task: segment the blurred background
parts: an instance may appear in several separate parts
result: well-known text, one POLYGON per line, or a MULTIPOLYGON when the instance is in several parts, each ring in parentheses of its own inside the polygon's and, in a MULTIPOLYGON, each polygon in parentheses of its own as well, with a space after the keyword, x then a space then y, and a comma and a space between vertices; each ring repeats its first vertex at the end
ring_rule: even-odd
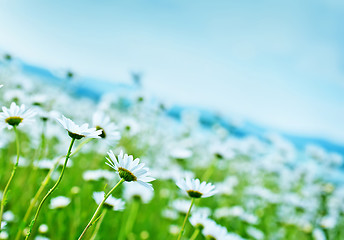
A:
MULTIPOLYGON (((190 205, 188 196, 179 191, 175 182, 185 178, 197 178, 214 184, 219 192, 214 196, 197 202, 190 215, 197 220, 197 213, 205 216, 207 223, 201 226, 191 220, 186 225, 184 239, 201 240, 264 240, 344 240, 344 47, 344 0, 235 1, 225 0, 207 1, 199 0, 73 1, 19 1, 0 0, 0 107, 8 107, 13 103, 24 104, 38 112, 34 122, 20 128, 21 144, 18 172, 11 186, 0 233, 0 239, 19 239, 28 233, 27 224, 36 203, 46 188, 56 182, 60 166, 58 156, 65 156, 70 138, 56 120, 62 114, 79 124, 92 122, 92 126, 103 130, 102 138, 92 142, 80 142, 73 154, 81 151, 67 163, 68 170, 56 193, 43 208, 32 235, 37 240, 76 239, 92 215, 96 204, 91 196, 117 181, 118 175, 104 164, 106 153, 111 148, 117 155, 121 150, 138 158, 149 167, 154 179, 153 192, 140 188, 135 183, 126 183, 113 195, 126 201, 122 212, 111 211, 97 223, 92 239, 144 240, 151 239, 175 240, 190 205)), ((10 173, 16 155, 13 131, 1 127, 7 125, 7 118, 0 120, 0 200, 7 199, 7 192, 2 193, 10 173)))
POLYGON ((339 0, 275 1, 184 1, 180 0, 148 1, 65 1, 11 1, 1 0, 0 5, 0 45, 1 53, 10 55, 26 66, 37 67, 36 75, 45 72, 72 71, 83 83, 83 87, 99 94, 118 84, 130 85, 134 82, 142 87, 147 94, 157 97, 170 105, 197 107, 231 118, 240 123, 247 121, 259 127, 299 137, 325 140, 341 147, 344 143, 344 123, 343 38, 344 2, 339 0))

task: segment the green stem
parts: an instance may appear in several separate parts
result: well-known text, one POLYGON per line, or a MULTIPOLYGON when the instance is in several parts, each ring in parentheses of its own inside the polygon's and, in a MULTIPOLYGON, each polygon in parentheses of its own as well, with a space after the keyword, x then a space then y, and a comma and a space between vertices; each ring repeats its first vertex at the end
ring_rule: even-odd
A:
MULTIPOLYGON (((3 193, 3 197, 1 202, 0 211, 0 223, 1 223, 4 210, 4 209, 6 202, 7 195, 9 187, 16 172, 17 167, 19 162, 20 149, 19 140, 19 135, 16 126, 13 126, 14 132, 15 130, 16 140, 17 156, 15 165, 14 166, 10 177, 6 185, 3 193)), ((1 227, 0 225, 0 229, 1 231, 1 227)))
POLYGON ((89 227, 93 224, 99 212, 106 200, 115 189, 121 184, 125 181, 122 177, 121 180, 105 195, 103 200, 102 201, 98 206, 94 214, 89 222, 83 231, 78 239, 79 240, 81 240, 87 231, 89 227))
POLYGON ((126 235, 127 235, 131 232, 136 219, 140 203, 138 199, 134 199, 132 204, 131 208, 127 221, 125 231, 126 235))
POLYGON ((43 124, 41 136, 41 140, 40 153, 38 159, 42 159, 45 155, 46 137, 45 139, 46 125, 47 125, 45 120, 44 122, 43 120, 43 124))
POLYGON ((183 223, 182 228, 177 239, 178 240, 180 240, 183 234, 187 220, 190 213, 193 205, 194 203, 194 198, 192 198, 190 206, 188 211, 186 215, 183 223))
POLYGON ((198 227, 197 227, 190 239, 191 240, 195 240, 200 232, 201 229, 198 227))
MULTIPOLYGON (((27 223, 27 221, 34 207, 37 203, 40 196, 45 188, 49 182, 52 174, 60 162, 60 160, 64 157, 62 156, 57 159, 56 160, 53 166, 49 171, 39 188, 34 197, 30 202, 30 204, 26 212, 22 221, 21 225, 20 225, 16 235, 15 240, 19 240, 22 233, 22 231, 25 227, 27 223)), ((85 140, 81 143, 78 146, 70 155, 70 157, 74 156, 75 154, 79 152, 84 144, 88 143, 91 139, 90 138, 85 140)))
POLYGON ((202 177, 203 182, 204 181, 208 181, 209 179, 212 175, 214 171, 216 166, 217 160, 215 157, 211 162, 210 165, 205 172, 202 177))
POLYGON ((93 140, 93 138, 88 138, 86 139, 78 145, 76 149, 75 149, 73 153, 71 153, 70 157, 74 156, 75 154, 79 152, 84 145, 93 140))
POLYGON ((91 240, 95 240, 96 238, 97 233, 98 233, 103 220, 107 211, 107 208, 104 208, 101 214, 101 216, 97 223, 97 224, 93 233, 90 239, 91 240))
POLYGON ((51 175, 55 169, 62 158, 63 157, 61 157, 57 159, 57 160, 54 164, 54 165, 49 171, 42 183, 40 187, 36 193, 34 197, 30 202, 30 204, 26 212, 22 221, 21 226, 19 226, 19 228, 15 238, 15 240, 19 240, 20 237, 23 229, 25 228, 28 219, 41 194, 48 183, 50 179, 51 175))
POLYGON ((29 239, 29 237, 31 234, 31 232, 35 223, 37 219, 41 209, 43 205, 46 200, 52 193, 57 187, 61 181, 64 174, 65 169, 69 158, 70 157, 72 148, 75 141, 75 138, 72 138, 65 160, 64 164, 59 177, 56 183, 55 184, 48 192, 44 197, 40 203, 38 207, 35 215, 33 219, 30 224, 30 228, 25 240, 29 239))

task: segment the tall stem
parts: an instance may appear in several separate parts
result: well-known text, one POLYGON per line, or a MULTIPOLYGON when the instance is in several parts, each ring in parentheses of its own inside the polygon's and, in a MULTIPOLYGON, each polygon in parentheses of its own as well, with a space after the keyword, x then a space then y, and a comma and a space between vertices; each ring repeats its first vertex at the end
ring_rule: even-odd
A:
POLYGON ((57 187, 61 181, 64 174, 65 169, 69 158, 71 153, 72 148, 75 141, 75 138, 72 138, 65 160, 64 164, 59 177, 56 183, 55 184, 48 192, 44 197, 40 203, 38 207, 35 215, 33 219, 30 224, 30 228, 28 233, 25 239, 27 240, 31 234, 31 232, 35 223, 37 219, 41 209, 43 205, 46 200, 57 187))
MULTIPOLYGON (((0 211, 0 223, 1 223, 4 210, 4 209, 6 202, 7 195, 9 187, 16 172, 17 167, 19 162, 20 149, 19 140, 19 135, 16 126, 13 126, 14 131, 16 136, 16 141, 17 155, 16 162, 11 173, 11 175, 6 185, 3 193, 3 197, 1 202, 0 211)), ((0 225, 0 229, 1 231, 1 227, 0 225)))
POLYGON ((183 234, 187 220, 190 213, 193 205, 194 203, 194 198, 192 198, 190 206, 188 211, 186 215, 183 223, 182 228, 180 232, 177 240, 180 240, 183 234))
POLYGON ((126 236, 131 232, 136 219, 140 204, 140 200, 134 198, 130 209, 129 216, 128 214, 126 225, 124 231, 119 232, 121 233, 119 240, 125 239, 124 238, 124 236, 126 236), (124 233, 125 235, 122 234, 124 233))
POLYGON ((209 180, 209 179, 212 175, 216 167, 217 159, 218 158, 214 158, 211 162, 210 165, 205 172, 202 177, 202 180, 205 181, 209 180))
POLYGON ((197 227, 190 239, 191 240, 195 240, 197 237, 201 229, 198 227, 197 227))
MULTIPOLYGON (((20 225, 16 235, 15 240, 19 240, 22 233, 22 231, 25 227, 27 223, 27 221, 34 207, 38 201, 38 199, 49 182, 51 178, 51 176, 53 172, 56 168, 60 162, 60 161, 63 157, 64 156, 60 156, 55 162, 53 166, 49 171, 46 176, 39 188, 34 197, 30 202, 30 204, 26 212, 22 221, 21 225, 20 225)), ((73 156, 81 150, 82 146, 92 140, 91 138, 88 138, 78 145, 78 146, 70 155, 71 158, 73 156)))
POLYGON ((93 233, 90 239, 91 240, 95 240, 96 237, 98 232, 99 232, 100 227, 107 211, 107 208, 104 208, 101 214, 101 216, 97 223, 97 224, 93 233))
POLYGON ((87 231, 89 227, 93 224, 99 212, 106 200, 115 189, 121 184, 125 181, 122 177, 121 180, 105 195, 103 200, 102 201, 98 206, 94 214, 89 222, 78 239, 79 240, 81 240, 87 231))

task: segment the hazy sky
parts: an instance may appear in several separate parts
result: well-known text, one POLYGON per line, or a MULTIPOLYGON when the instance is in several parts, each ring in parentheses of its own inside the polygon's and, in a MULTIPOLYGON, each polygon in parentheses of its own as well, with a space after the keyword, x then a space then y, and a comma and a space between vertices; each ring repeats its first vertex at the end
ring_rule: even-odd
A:
POLYGON ((344 1, 338 0, 251 1, 247 0, 233 1, 229 0, 217 1, 156 0, 126 1, 28 1, 0 0, 0 48, 30 63, 52 69, 71 68, 80 75, 98 77, 112 81, 130 82, 129 72, 134 69, 144 72, 144 86, 146 90, 172 103, 203 106, 217 110, 228 115, 232 114, 246 117, 264 125, 294 133, 325 137, 344 144, 344 1))

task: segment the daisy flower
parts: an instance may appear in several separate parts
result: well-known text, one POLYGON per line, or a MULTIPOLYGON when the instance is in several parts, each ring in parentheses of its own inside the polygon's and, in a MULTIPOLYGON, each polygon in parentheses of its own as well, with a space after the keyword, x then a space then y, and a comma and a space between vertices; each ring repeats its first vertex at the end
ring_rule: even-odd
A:
POLYGON ((128 154, 123 155, 123 151, 120 152, 117 159, 111 149, 108 153, 109 158, 105 158, 109 161, 106 164, 115 170, 118 171, 119 176, 123 179, 128 182, 132 182, 135 181, 148 188, 152 190, 153 190, 152 186, 149 182, 150 182, 156 179, 153 178, 148 176, 150 174, 148 168, 144 167, 144 163, 139 163, 140 159, 138 157, 134 160, 132 155, 128 155, 128 154))
POLYGON ((80 126, 76 124, 71 120, 62 115, 62 119, 57 119, 58 122, 67 130, 70 137, 76 139, 89 138, 100 138, 99 134, 100 135, 102 134, 102 130, 98 130, 95 128, 88 128, 88 124, 86 123, 80 126))
POLYGON ((4 86, 0 84, 0 88, 2 88, 4 86))
POLYGON ((94 127, 98 130, 101 130, 102 132, 99 136, 103 139, 110 145, 112 145, 120 139, 121 137, 117 127, 114 123, 111 122, 110 117, 106 116, 103 112, 98 112, 93 115, 93 117, 92 122, 94 127))
POLYGON ((192 215, 189 220, 192 225, 196 228, 198 228, 203 229, 209 220, 208 216, 206 214, 199 212, 197 212, 193 214, 192 215))
POLYGON ((64 208, 65 207, 69 205, 71 201, 68 197, 61 196, 57 196, 59 197, 56 197, 52 199, 51 200, 50 205, 50 209, 64 208))
POLYGON ((39 233, 43 234, 47 233, 49 229, 48 227, 49 226, 45 224, 41 224, 38 229, 39 233))
POLYGON ((190 197, 195 198, 204 198, 209 197, 215 194, 216 193, 215 188, 215 186, 210 183, 206 183, 205 181, 201 183, 199 179, 193 179, 188 178, 184 179, 179 180, 176 184, 179 188, 187 193, 190 197))
POLYGON ((141 202, 146 204, 150 202, 152 199, 154 195, 154 192, 152 191, 147 191, 146 187, 142 186, 143 185, 132 183, 134 184, 128 184, 124 186, 124 189, 123 196, 125 200, 130 201, 136 199, 140 200, 141 202))
POLYGON ((234 235, 233 238, 229 238, 229 236, 228 232, 226 228, 222 226, 217 224, 216 222, 209 219, 204 226, 204 230, 203 228, 202 233, 206 238, 217 240, 234 239, 236 240, 241 239, 237 234, 235 239, 234 235))
POLYGON ((1 125, 6 126, 10 129, 17 126, 22 123, 31 120, 31 119, 35 114, 34 110, 29 109, 25 110, 25 106, 23 103, 20 107, 15 104, 17 103, 12 102, 9 109, 5 107, 2 107, 2 111, 3 110, 0 114, 0 119, 1 125))
MULTIPOLYGON (((104 204, 104 206, 109 208, 115 211, 122 211, 124 208, 125 203, 122 199, 118 199, 110 195, 106 200, 104 204)), ((98 205, 100 204, 103 199, 105 195, 105 193, 103 192, 94 192, 93 194, 93 198, 98 205)))

